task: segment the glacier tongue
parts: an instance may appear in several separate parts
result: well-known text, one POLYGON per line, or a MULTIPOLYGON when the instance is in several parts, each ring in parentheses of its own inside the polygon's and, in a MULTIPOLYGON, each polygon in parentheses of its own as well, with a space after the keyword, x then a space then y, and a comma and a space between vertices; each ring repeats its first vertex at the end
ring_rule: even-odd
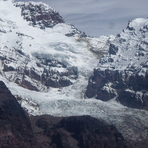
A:
POLYGON ((62 93, 58 90, 51 88, 51 91, 47 92, 39 92, 33 91, 20 87, 16 84, 12 82, 9 82, 3 78, 2 79, 7 85, 13 94, 17 97, 23 97, 23 102, 19 102, 23 104, 22 105, 30 114, 35 115, 39 115, 46 114, 61 117, 70 116, 74 116, 89 115, 93 117, 101 119, 107 122, 107 123, 115 125, 117 128, 127 140, 132 140, 137 141, 137 139, 145 139, 147 136, 145 127, 147 126, 147 122, 148 112, 144 110, 141 110, 133 109, 125 107, 118 103, 112 100, 107 102, 99 101, 101 100, 91 99, 81 99, 75 98, 73 94, 66 95, 62 93), (130 121, 132 122, 127 122, 130 121), (130 133, 129 131, 130 128, 130 133))

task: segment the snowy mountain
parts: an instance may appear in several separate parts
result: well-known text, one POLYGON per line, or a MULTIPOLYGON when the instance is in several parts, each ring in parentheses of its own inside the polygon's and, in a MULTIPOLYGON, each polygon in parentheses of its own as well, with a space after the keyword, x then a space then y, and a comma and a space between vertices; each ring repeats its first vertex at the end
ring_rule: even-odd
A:
POLYGON ((3 6, 1 10, 1 29, 1 35, 0 33, 1 41, 0 45, 1 49, 0 57, 1 55, 1 75, 10 82, 14 82, 20 86, 32 90, 46 92, 44 91, 54 92, 52 97, 55 97, 55 94, 61 94, 64 98, 67 95, 72 95, 73 97, 80 97, 81 93, 86 87, 88 78, 93 69, 97 65, 98 59, 98 53, 106 53, 109 47, 109 42, 114 37, 108 37, 102 36, 100 39, 87 37, 85 34, 79 31, 73 26, 63 23, 64 22, 60 15, 54 10, 46 5, 42 3, 29 2, 27 3, 14 3, 14 4, 10 1, 1 1, 1 6, 3 6), (76 88, 81 92, 77 94, 76 88), (99 47, 97 45, 100 43, 99 47), (48 16, 47 18, 44 16, 48 16), (51 89, 56 88, 58 89, 51 89))
MULTIPOLYGON (((13 37, 13 42, 8 44, 6 48, 11 48, 10 58, 14 53, 14 59, 8 64, 2 62, 4 67, 3 71, 5 71, 6 78, 21 84, 25 87, 24 83, 19 79, 24 79, 21 75, 18 79, 17 77, 23 73, 26 75, 25 79, 27 82, 27 78, 30 77, 36 81, 41 81, 41 85, 45 86, 60 87, 67 86, 71 84, 76 79, 78 74, 77 70, 78 66, 83 67, 87 67, 82 65, 88 62, 95 63, 89 56, 95 57, 89 50, 89 43, 91 39, 85 39, 88 41, 83 41, 83 37, 81 40, 81 32, 77 31, 77 35, 72 38, 68 37, 67 38, 68 34, 76 32, 77 29, 70 25, 65 24, 61 23, 57 25, 53 28, 47 28, 44 30, 39 29, 44 23, 43 19, 43 23, 39 21, 35 22, 32 18, 28 21, 22 21, 22 17, 18 16, 14 22, 14 29, 10 29, 12 25, 7 26, 1 22, 2 29, 0 30, 8 34, 2 34, 1 39, 2 37, 2 43, 1 41, 2 46, 6 45, 5 38, 9 38, 13 37), (24 23, 22 27, 18 29, 17 25, 19 21, 24 23), (9 71, 15 71, 12 69, 19 69, 17 75, 9 71), (83 55, 85 50, 91 55, 83 55), (21 63, 16 62, 16 58, 18 62, 21 56, 21 63), (28 24, 37 27, 35 28, 28 26, 28 24), (39 24, 40 22, 40 27, 32 23, 39 24), (4 29, 4 25, 9 30, 4 29), (21 68, 18 67, 21 65, 21 68)), ((21 9, 15 9, 21 11, 21 15, 23 12, 23 18, 27 19, 26 15, 30 15, 30 11, 34 10, 37 7, 41 12, 43 5, 46 9, 47 6, 41 3, 16 3, 17 7, 21 6, 21 9), (28 9, 25 11, 24 9, 28 9)), ((26 86, 31 88, 29 89, 35 89, 35 90, 39 89, 35 82, 30 86, 26 86)), ((54 26, 53 22, 47 20, 48 23, 54 26)), ((45 11, 51 11, 49 8, 45 11)), ((105 39, 107 43, 108 38, 105 38, 105 39)), ((97 41, 95 38, 94 40, 96 43, 97 41)), ((56 11, 54 15, 57 15, 56 11)), ((5 23, 9 23, 8 21, 5 23)), ((4 57, 5 55, 1 55, 4 57)), ((54 13, 54 11, 51 12, 54 13)))
POLYGON ((90 80, 87 92, 86 91, 87 96, 91 97, 96 96, 96 98, 106 101, 115 98, 124 105, 135 108, 148 109, 148 19, 139 18, 132 21, 130 21, 126 29, 116 36, 115 40, 111 43, 108 56, 103 57, 100 61, 98 65, 98 69, 95 69, 94 74, 90 80))
POLYGON ((129 108, 130 107, 141 108, 147 109, 147 48, 148 29, 147 25, 148 19, 136 19, 130 22, 127 28, 121 33, 116 36, 102 36, 99 38, 93 38, 88 36, 63 20, 59 13, 52 8, 42 3, 29 2, 25 3, 21 2, 17 3, 13 3, 12 0, 0 0, 0 78, 7 86, 25 110, 32 115, 38 115, 45 114, 57 116, 71 116, 90 115, 96 118, 103 120, 108 123, 115 125, 122 134, 126 140, 141 141, 148 138, 147 130, 148 112, 144 110, 129 108), (139 107, 128 105, 122 102, 124 92, 133 92, 133 95, 140 96, 139 99, 145 103, 139 107), (110 101, 105 102, 104 103, 103 98, 110 101), (127 118, 131 120, 131 122, 127 122, 127 118), (94 69, 94 76, 92 74, 94 69))

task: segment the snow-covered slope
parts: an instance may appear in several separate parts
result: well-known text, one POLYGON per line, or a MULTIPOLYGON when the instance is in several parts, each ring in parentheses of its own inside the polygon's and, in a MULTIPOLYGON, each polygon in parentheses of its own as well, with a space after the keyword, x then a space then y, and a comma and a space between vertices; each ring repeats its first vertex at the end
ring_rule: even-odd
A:
MULTIPOLYGON (((143 64, 146 64, 147 66, 148 48, 148 19, 141 18, 137 18, 136 20, 130 21, 126 29, 116 36, 115 40, 111 44, 109 53, 110 53, 109 57, 107 59, 105 58, 100 61, 100 64, 101 68, 109 68, 117 70, 122 70, 127 69, 134 70, 134 66, 135 68, 137 67, 142 68, 143 64)), ((141 72, 141 73, 146 70, 146 66, 144 70, 144 68, 141 72)))
POLYGON ((147 118, 148 112, 144 110, 138 110, 125 107, 113 100, 106 102, 94 99, 86 99, 85 93, 89 77, 98 63, 100 57, 108 52, 110 46, 110 42, 115 38, 112 36, 108 37, 104 36, 97 38, 92 38, 79 31, 74 27, 63 22, 58 22, 54 23, 51 18, 44 17, 41 12, 37 13, 38 10, 43 10, 45 15, 46 14, 50 15, 49 11, 55 12, 57 17, 57 12, 43 3, 37 3, 33 2, 29 3, 14 3, 10 0, 4 1, 5 0, 0 0, 0 75, 0 79, 5 82, 7 86, 16 97, 21 104, 29 113, 34 115, 41 114, 48 114, 56 116, 88 115, 104 120, 110 124, 114 124, 123 135, 127 139, 132 136, 132 140, 143 139, 147 139, 147 118), (127 117, 134 122, 127 122, 127 117), (41 16, 36 20, 34 16, 41 16), (130 133, 128 130, 130 127, 130 133), (29 19, 27 18, 31 15, 29 19))
POLYGON ((108 55, 103 57, 98 64, 98 68, 94 71, 94 75, 90 79, 89 85, 87 91, 87 96, 92 97, 94 96, 99 99, 106 101, 115 98, 120 102, 125 105, 131 107, 143 109, 148 109, 148 19, 141 18, 137 18, 136 20, 130 21, 126 29, 116 36, 115 40, 111 43, 108 55))
POLYGON ((56 94, 60 94, 60 98, 63 94, 63 98, 69 96, 75 98, 85 98, 82 97, 87 84, 87 81, 93 69, 97 65, 99 53, 103 54, 107 52, 109 48, 109 43, 114 37, 107 37, 103 36, 99 38, 93 38, 87 37, 83 32, 79 31, 73 26, 63 23, 64 21, 57 12, 53 9, 42 3, 29 2, 27 3, 15 3, 13 4, 11 0, 6 1, 0 1, 1 8, 0 11, 0 41, 1 75, 10 82, 16 83, 20 86, 30 90, 41 91, 48 91, 51 95, 53 92, 52 98, 56 98, 56 94), (39 16, 40 20, 37 19, 39 16), (60 21, 56 21, 60 19, 60 21), (50 16, 48 17, 43 16, 50 16))

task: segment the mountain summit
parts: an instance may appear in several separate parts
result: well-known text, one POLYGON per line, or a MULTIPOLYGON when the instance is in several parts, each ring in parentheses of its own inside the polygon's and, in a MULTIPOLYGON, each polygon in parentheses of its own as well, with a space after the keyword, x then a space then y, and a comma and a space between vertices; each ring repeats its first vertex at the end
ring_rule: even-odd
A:
POLYGON ((45 3, 26 2, 27 3, 21 2, 19 2, 14 6, 22 8, 21 9, 21 14, 26 21, 29 22, 29 26, 30 25, 41 28, 42 29, 49 28, 47 27, 52 27, 59 23, 64 23, 64 21, 62 17, 60 16, 58 12, 57 12, 52 8, 47 5, 43 4, 45 3))
POLYGON ((108 37, 102 37, 98 39, 94 38, 87 37, 85 34, 78 30, 73 26, 65 23, 60 15, 53 9, 46 5, 42 3, 29 2, 25 3, 20 2, 18 3, 13 3, 10 1, 0 1, 2 7, 0 15, 1 20, 0 23, 0 35, 1 41, 0 45, 1 51, 0 55, 1 57, 1 75, 7 79, 8 81, 13 82, 29 90, 42 91, 49 91, 53 88, 59 88, 57 89, 51 90, 51 93, 56 92, 56 94, 59 94, 59 90, 66 98, 66 95, 80 94, 76 92, 71 92, 72 88, 80 88, 81 93, 85 88, 87 84, 87 79, 95 66, 97 65, 98 60, 98 56, 97 52, 102 52, 106 53, 109 47, 109 43, 112 38, 108 37), (100 42, 99 48, 97 46, 98 42, 100 42), (99 50, 103 45, 104 49, 99 50), (67 87, 66 89, 63 87, 67 87))
POLYGON ((96 96, 96 98, 106 101, 115 98, 124 105, 131 107, 143 109, 148 109, 148 19, 139 18, 132 21, 130 21, 126 29, 122 32, 116 36, 115 40, 110 44, 109 54, 101 59, 98 65, 98 69, 95 69, 94 74, 90 80, 86 94, 90 97, 96 96))

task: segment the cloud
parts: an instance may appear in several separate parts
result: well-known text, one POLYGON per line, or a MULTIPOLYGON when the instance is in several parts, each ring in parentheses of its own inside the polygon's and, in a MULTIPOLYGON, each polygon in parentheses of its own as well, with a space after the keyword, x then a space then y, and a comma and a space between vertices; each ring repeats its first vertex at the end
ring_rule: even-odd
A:
MULTIPOLYGON (((79 30, 86 32, 86 34, 94 36, 116 34, 126 27, 128 20, 130 20, 139 17, 148 17, 147 15, 147 11, 148 1, 146 0, 104 0, 87 0, 83 1, 77 0, 33 0, 35 1, 41 1, 49 5, 55 9, 63 16, 64 20, 71 24, 75 25, 79 30)), ((24 1, 29 1, 27 0, 21 0, 24 1)))

